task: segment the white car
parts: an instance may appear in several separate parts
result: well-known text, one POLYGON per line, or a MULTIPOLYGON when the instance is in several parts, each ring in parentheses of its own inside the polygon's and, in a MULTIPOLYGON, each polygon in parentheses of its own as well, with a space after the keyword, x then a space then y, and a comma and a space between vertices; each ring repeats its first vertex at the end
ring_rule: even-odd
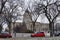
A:
POLYGON ((50 37, 50 33, 49 32, 45 32, 45 37, 50 37))

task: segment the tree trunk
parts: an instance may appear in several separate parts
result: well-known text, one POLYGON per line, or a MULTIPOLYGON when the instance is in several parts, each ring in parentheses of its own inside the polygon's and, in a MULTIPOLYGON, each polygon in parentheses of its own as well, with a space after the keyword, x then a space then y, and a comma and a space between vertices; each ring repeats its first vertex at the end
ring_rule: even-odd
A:
POLYGON ((54 22, 50 22, 49 24, 50 36, 52 37, 54 33, 54 22))
POLYGON ((14 22, 12 22, 11 25, 11 34, 13 34, 14 30, 13 31, 14 26, 14 22))
POLYGON ((0 24, 0 34, 2 30, 2 26, 0 24))
POLYGON ((33 22, 33 32, 35 32, 36 31, 35 26, 35 22, 33 22))
POLYGON ((9 30, 9 34, 11 34, 11 24, 10 22, 8 26, 9 30))
POLYGON ((53 23, 53 37, 54 35, 54 21, 53 23))

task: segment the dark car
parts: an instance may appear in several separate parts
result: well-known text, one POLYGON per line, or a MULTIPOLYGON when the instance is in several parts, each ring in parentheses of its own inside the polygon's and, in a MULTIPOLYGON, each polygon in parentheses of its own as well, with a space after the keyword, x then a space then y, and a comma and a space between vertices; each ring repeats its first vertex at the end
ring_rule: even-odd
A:
POLYGON ((11 38, 12 36, 12 35, 6 32, 2 32, 1 34, 0 32, 0 38, 11 38))
POLYGON ((30 35, 32 36, 30 37, 45 37, 45 36, 44 32, 38 32, 30 35))
POLYGON ((56 36, 60 36, 60 31, 58 31, 53 34, 56 36))

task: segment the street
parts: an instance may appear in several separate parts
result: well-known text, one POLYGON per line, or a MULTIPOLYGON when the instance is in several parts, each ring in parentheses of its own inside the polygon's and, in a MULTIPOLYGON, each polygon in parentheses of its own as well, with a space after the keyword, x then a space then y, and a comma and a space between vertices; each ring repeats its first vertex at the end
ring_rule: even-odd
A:
POLYGON ((60 40, 60 37, 22 37, 24 38, 20 37, 17 37, 13 38, 0 38, 0 40, 60 40))
POLYGON ((16 33, 16 36, 12 35, 14 36, 11 38, 0 38, 0 40, 60 40, 60 36, 58 37, 30 37, 31 33, 16 33))

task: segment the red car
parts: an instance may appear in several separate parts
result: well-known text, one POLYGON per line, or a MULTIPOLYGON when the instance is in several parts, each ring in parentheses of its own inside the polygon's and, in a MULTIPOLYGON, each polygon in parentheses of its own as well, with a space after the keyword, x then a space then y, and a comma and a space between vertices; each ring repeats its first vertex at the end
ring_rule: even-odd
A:
POLYGON ((0 32, 0 38, 11 38, 12 36, 12 35, 6 32, 2 32, 1 34, 0 32))
POLYGON ((44 32, 38 32, 36 33, 31 35, 31 37, 45 37, 45 36, 44 32))

